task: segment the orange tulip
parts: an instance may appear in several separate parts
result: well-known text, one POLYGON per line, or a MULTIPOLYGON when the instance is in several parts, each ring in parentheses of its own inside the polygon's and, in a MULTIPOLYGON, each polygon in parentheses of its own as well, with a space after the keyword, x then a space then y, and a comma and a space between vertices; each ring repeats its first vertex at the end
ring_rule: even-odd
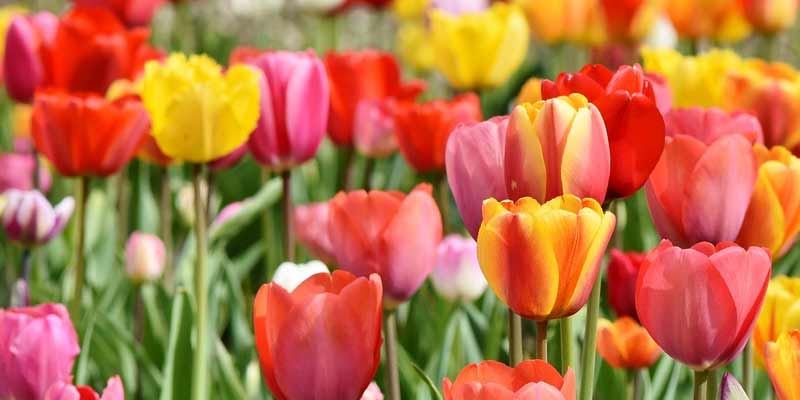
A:
POLYGON ((677 32, 683 37, 695 39, 699 38, 717 36, 725 36, 726 24, 732 24, 734 18, 742 18, 738 0, 669 0, 667 4, 666 10, 677 32))
POLYGON ((754 150, 759 164, 758 175, 753 193, 737 241, 741 246, 759 246, 768 248, 774 258, 786 253, 794 243, 800 228, 800 159, 794 156, 785 147, 774 147, 770 150, 761 145, 755 145, 754 150))
POLYGON ((764 354, 767 343, 777 340, 781 334, 794 329, 800 329, 800 278, 783 276, 777 276, 770 281, 761 311, 758 317, 752 337, 754 353, 757 365, 764 366, 764 354))
POLYGON ((800 399, 800 363, 800 331, 796 330, 792 330, 781 335, 776 342, 768 343, 766 349, 766 357, 767 369, 775 391, 779 400, 796 400, 800 399))
POLYGON ((380 361, 382 306, 382 287, 380 278, 374 274, 367 278, 357 278, 348 272, 340 270, 330 274, 322 273, 311 276, 291 292, 275 283, 262 285, 256 296, 254 306, 254 325, 256 345, 263 375, 272 394, 277 400, 298 399, 335 400, 340 399, 358 399, 372 380, 380 361))
POLYGON ((513 368, 496 361, 484 361, 468 365, 458 375, 454 383, 447 378, 442 379, 443 393, 445 400, 505 400, 528 399, 551 400, 574 400, 576 395, 576 385, 574 371, 569 367, 563 378, 554 367, 542 360, 528 360, 522 362, 513 368))
POLYGON ((767 33, 775 33, 786 29, 790 27, 794 24, 800 3, 796 0, 740 0, 744 10, 744 14, 750 24, 758 30, 767 33))
POLYGON ((600 0, 600 5, 604 15, 607 34, 612 41, 627 43, 636 43, 648 34, 658 17, 662 6, 662 0, 600 0))
POLYGON ((597 337, 597 350, 608 364, 616 368, 633 369, 648 368, 656 362, 662 352, 658 346, 645 329, 629 317, 623 317, 613 322, 604 319, 598 320, 597 337))
POLYGON ((598 202, 592 198, 581 199, 572 195, 564 195, 553 199, 541 205, 534 199, 526 197, 513 202, 488 199, 483 204, 483 221, 478 236, 478 259, 487 281, 497 296, 516 313, 529 319, 546 320, 565 317, 575 313, 585 304, 599 271, 600 262, 613 232, 616 220, 614 215, 608 212, 604 214, 598 202))

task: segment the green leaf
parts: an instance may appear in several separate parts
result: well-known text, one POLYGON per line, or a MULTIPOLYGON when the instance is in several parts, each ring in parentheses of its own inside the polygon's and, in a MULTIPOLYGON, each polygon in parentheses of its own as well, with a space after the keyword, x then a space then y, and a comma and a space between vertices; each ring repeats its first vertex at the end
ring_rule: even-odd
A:
POLYGON ((242 208, 234 215, 222 224, 216 225, 212 225, 209 231, 209 242, 213 244, 229 239, 237 234, 246 226, 259 216, 269 207, 276 203, 280 198, 282 191, 282 184, 280 178, 275 178, 266 182, 262 188, 253 196, 243 201, 242 208))
POLYGON ((243 399, 247 398, 245 387, 240 380, 232 358, 225 347, 225 345, 217 338, 215 342, 215 356, 217 362, 215 366, 220 374, 221 381, 221 385, 226 387, 227 391, 235 396, 232 398, 243 399))
POLYGON ((172 307, 169 340, 166 359, 163 371, 164 376, 160 400, 183 399, 191 399, 191 392, 192 360, 193 351, 191 341, 193 322, 191 304, 187 291, 181 290, 176 294, 172 307))
POLYGON ((87 383, 89 356, 91 353, 91 345, 95 322, 96 320, 93 313, 89 318, 85 332, 83 336, 83 341, 81 344, 81 350, 75 370, 76 370, 75 379, 76 384, 82 385, 87 383))
POLYGON ((428 387, 429 389, 434 395, 437 400, 443 400, 442 394, 441 394, 436 386, 433 382, 419 366, 412 362, 410 364, 414 370, 428 387))

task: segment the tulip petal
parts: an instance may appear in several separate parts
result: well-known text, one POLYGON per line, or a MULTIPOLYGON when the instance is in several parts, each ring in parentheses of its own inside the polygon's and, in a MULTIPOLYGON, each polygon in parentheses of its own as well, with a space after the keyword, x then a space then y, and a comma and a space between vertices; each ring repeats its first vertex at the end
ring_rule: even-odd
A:
POLYGON ((507 130, 506 144, 504 153, 505 163, 505 183, 508 196, 513 200, 528 196, 543 202, 547 191, 548 179, 548 172, 545 162, 542 144, 534 126, 539 111, 526 109, 527 106, 517 106, 512 113, 507 130))
POLYGON ((779 198, 769 181, 766 171, 760 169, 752 197, 745 215, 742 228, 736 242, 744 246, 760 246, 768 248, 772 254, 777 254, 783 245, 786 228, 786 223, 779 198))
MULTIPOLYGON (((601 202, 605 200, 610 170, 610 158, 608 138, 602 116, 594 105, 589 104, 587 108, 580 108, 575 115, 564 143, 560 169, 561 188, 564 193, 573 194, 582 198, 589 197, 601 202)), ((549 179, 558 178, 551 175, 549 179)))
POLYGON ((529 383, 514 394, 511 400, 527 400, 531 399, 542 400, 563 400, 565 399, 560 391, 556 388, 544 382, 537 382, 533 383, 529 383))

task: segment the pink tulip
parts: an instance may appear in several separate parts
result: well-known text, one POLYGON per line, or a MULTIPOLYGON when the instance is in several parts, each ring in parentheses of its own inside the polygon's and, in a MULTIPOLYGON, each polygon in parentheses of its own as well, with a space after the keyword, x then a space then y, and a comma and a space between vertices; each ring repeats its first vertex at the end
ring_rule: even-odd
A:
POLYGON ((666 115, 672 108, 673 98, 672 93, 665 78, 661 75, 650 72, 646 72, 645 77, 651 84, 655 97, 657 108, 662 115, 666 115))
POLYGON ((10 240, 18 242, 26 246, 32 246, 45 244, 64 229, 74 209, 74 200, 70 197, 65 198, 54 208, 39 191, 23 191, 12 189, 3 194, 6 203, 0 214, 3 229, 10 240))
POLYGON ((151 281, 156 279, 161 276, 166 262, 166 255, 164 243, 157 236, 136 231, 132 234, 128 240, 125 247, 125 260, 126 272, 128 276, 132 281, 137 282, 151 281))
POLYGON ((278 171, 287 170, 314 157, 326 131, 330 101, 328 81, 323 63, 312 50, 304 52, 266 52, 247 61, 262 72, 260 105, 261 113, 257 126, 250 138, 248 144, 256 160, 265 166, 278 171))
MULTIPOLYGON (((0 193, 9 189, 30 190, 34 189, 33 180, 33 172, 36 162, 33 154, 27 153, 0 153, 0 193)), ((45 166, 41 164, 39 166, 39 189, 45 193, 49 191, 51 184, 51 177, 45 166)))
POLYGON ((728 241, 715 246, 707 242, 702 242, 686 249, 674 246, 669 240, 665 240, 650 253, 641 267, 636 286, 636 306, 640 321, 660 347, 673 358, 696 370, 706 370, 726 365, 742 350, 753 329, 766 292, 771 272, 771 260, 767 249, 751 246, 747 251, 728 241))
POLYGON ((58 17, 46 11, 32 15, 15 17, 10 24, 6 34, 5 50, 3 62, 3 75, 8 93, 11 98, 19 102, 31 102, 35 90, 47 82, 45 59, 45 52, 53 43, 58 23, 58 17))
POLYGON ((57 382, 48 389, 43 400, 124 400, 125 396, 123 384, 119 376, 116 375, 107 381, 107 385, 100 396, 90 387, 81 385, 76 386, 66 382, 57 382))
POLYGON ((438 294, 447 300, 454 301, 458 300, 466 302, 473 301, 482 295, 488 284, 478 262, 476 241, 470 238, 455 234, 451 234, 445 237, 439 245, 436 265, 430 276, 433 285, 438 294))
POLYGON ((42 399, 50 386, 58 382, 69 382, 74 361, 80 351, 77 335, 65 307, 59 304, 44 304, 39 306, 19 308, 0 309, 0 399, 42 399))
POLYGON ((227 205, 219 212, 217 216, 214 220, 211 225, 213 227, 217 227, 223 224, 239 212, 244 205, 243 201, 237 201, 239 202, 234 202, 227 205))
POLYGON ((759 132, 746 115, 740 114, 727 115, 716 110, 672 110, 667 117, 667 136, 664 151, 646 185, 648 204, 655 225, 660 235, 673 241, 680 246, 688 246, 701 241, 718 242, 735 240, 741 228, 756 181, 757 167, 752 141, 757 139, 759 132))
POLYGON ((369 385, 362 395, 361 400, 383 400, 384 398, 383 394, 379 386, 373 381, 369 385))
POLYGON ((395 134, 395 126, 391 110, 392 99, 383 99, 379 100, 361 100, 356 108, 354 119, 354 130, 353 137, 355 148, 361 153, 367 156, 375 158, 380 158, 388 156, 398 148, 398 143, 395 134))
POLYGON ((330 240, 328 231, 329 217, 329 209, 328 202, 315 203, 302 205, 298 205, 294 207, 294 221, 295 235, 298 241, 309 250, 312 255, 319 259, 324 263, 331 264, 335 261, 335 252, 330 240))
POLYGON ((447 143, 445 159, 448 182, 465 225, 473 238, 476 238, 482 221, 482 203, 486 198, 508 199, 504 178, 504 158, 507 126, 509 121, 509 117, 496 117, 487 121, 473 124, 460 125, 451 133, 447 143))

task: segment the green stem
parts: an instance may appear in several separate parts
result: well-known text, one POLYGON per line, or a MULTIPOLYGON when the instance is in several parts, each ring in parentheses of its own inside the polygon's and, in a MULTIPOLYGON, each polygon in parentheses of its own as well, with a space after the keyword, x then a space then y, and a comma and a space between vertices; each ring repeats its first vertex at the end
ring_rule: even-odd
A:
POLYGON ((84 283, 84 258, 86 215, 86 206, 88 198, 89 182, 89 177, 83 176, 78 179, 76 193, 77 202, 76 219, 76 231, 73 252, 75 256, 74 277, 73 293, 70 308, 71 316, 74 321, 78 321, 81 301, 81 297, 84 283))
POLYGON ((709 400, 717 400, 717 390, 719 386, 718 377, 717 371, 712 370, 708 370, 708 377, 706 387, 706 398, 709 400))
POLYGON ((283 227, 284 253, 285 261, 294 262, 295 258, 295 248, 294 239, 293 220, 292 216, 293 212, 291 186, 291 170, 287 170, 282 173, 283 189, 282 199, 283 215, 283 227))
POLYGON ((626 386, 625 390, 626 392, 625 396, 626 400, 635 400, 636 392, 636 370, 626 370, 626 386))
POLYGON ((633 383, 633 390, 634 400, 638 400, 643 397, 643 393, 644 387, 642 383, 642 374, 646 372, 646 370, 634 370, 633 383))
MULTIPOLYGON (((706 387, 708 379, 708 371, 695 371, 694 388, 694 400, 706 400, 706 387)), ((713 398, 709 400, 714 400, 713 398)))
POLYGON ((160 234, 165 246, 165 262, 164 269, 165 283, 170 289, 174 288, 174 271, 172 267, 173 248, 172 237, 172 201, 170 179, 168 168, 163 166, 160 170, 160 211, 159 215, 160 219, 160 234))
POLYGON ((536 321, 536 357, 544 361, 548 361, 547 346, 547 329, 548 323, 547 319, 542 321, 536 321))
POLYGON ((585 341, 582 353, 582 370, 579 400, 590 400, 593 392, 595 373, 596 339, 597 320, 598 318, 601 287, 601 280, 599 275, 594 284, 590 297, 588 306, 584 336, 585 341))
POLYGON ((207 210, 204 204, 205 199, 201 191, 201 187, 203 182, 202 165, 195 165, 193 178, 194 194, 195 222, 194 226, 196 239, 196 269, 194 275, 195 281, 196 313, 196 345, 194 355, 192 387, 192 400, 204 400, 208 398, 208 382, 209 378, 208 369, 208 313, 207 270, 207 253, 206 220, 207 210))
POLYGON ((753 358, 752 341, 748 339, 748 343, 746 345, 742 354, 743 370, 743 383, 744 389, 750 399, 753 399, 753 358))
POLYGON ((509 359, 510 361, 509 365, 513 367, 523 361, 522 336, 522 318, 510 309, 509 308, 508 313, 509 318, 508 325, 509 330, 508 334, 509 344, 509 359))
POLYGON ((450 195, 449 190, 449 184, 447 180, 447 176, 444 174, 442 174, 438 184, 437 193, 438 201, 441 214, 442 215, 443 231, 445 233, 449 232, 449 224, 448 223, 450 219, 449 198, 450 195))
POLYGON ((572 321, 570 317, 565 317, 560 320, 560 335, 561 355, 562 373, 566 373, 567 369, 572 366, 573 354, 572 337, 573 333, 572 326, 572 321))
MULTIPOLYGON (((273 207, 267 207, 262 214, 262 239, 264 254, 264 266, 265 280, 270 281, 272 277, 272 268, 277 265, 275 261, 275 252, 277 254, 274 225, 274 214, 273 207)), ((270 178, 270 172, 263 168, 262 173, 262 185, 266 183, 270 178)))
POLYGON ((397 351, 397 329, 396 312, 392 311, 386 311, 384 321, 385 323, 384 328, 386 359, 386 383, 388 391, 388 400, 401 400, 397 351))
POLYGON ((365 164, 363 180, 363 186, 362 184, 363 189, 367 191, 371 190, 371 178, 374 170, 375 164, 375 159, 371 157, 366 157, 365 164))

